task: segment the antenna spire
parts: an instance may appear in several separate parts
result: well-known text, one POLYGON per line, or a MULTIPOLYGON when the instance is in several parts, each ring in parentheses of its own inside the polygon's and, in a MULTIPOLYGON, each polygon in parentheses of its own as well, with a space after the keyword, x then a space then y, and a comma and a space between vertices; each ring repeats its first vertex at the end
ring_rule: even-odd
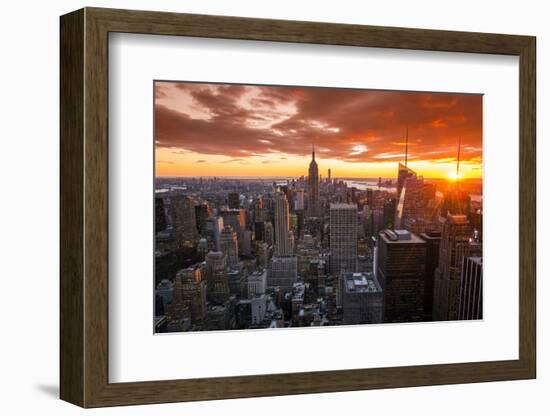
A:
POLYGON ((315 160, 315 150, 314 143, 312 140, 312 160, 315 160))
POLYGON ((456 173, 456 177, 458 180, 459 174, 460 156, 461 144, 461 138, 459 135, 458 146, 457 156, 456 173))
POLYGON ((406 129, 406 136, 405 153, 405 166, 407 166, 408 156, 408 126, 406 129))

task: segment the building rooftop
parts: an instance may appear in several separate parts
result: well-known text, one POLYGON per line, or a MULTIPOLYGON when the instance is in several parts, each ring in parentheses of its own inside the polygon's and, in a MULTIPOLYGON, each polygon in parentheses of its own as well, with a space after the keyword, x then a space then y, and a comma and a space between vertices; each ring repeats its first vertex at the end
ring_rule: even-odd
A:
POLYGON ((392 230, 386 229, 379 233, 380 238, 384 240, 387 244, 413 244, 417 243, 421 244, 425 244, 425 241, 417 235, 406 230, 392 230))
POLYGON ((344 280, 345 288, 347 293, 377 293, 383 291, 378 281, 374 276, 373 273, 367 272, 362 273, 348 273, 344 274, 344 280))
POLYGON ((330 205, 330 209, 357 209, 357 204, 339 203, 331 203, 330 205))

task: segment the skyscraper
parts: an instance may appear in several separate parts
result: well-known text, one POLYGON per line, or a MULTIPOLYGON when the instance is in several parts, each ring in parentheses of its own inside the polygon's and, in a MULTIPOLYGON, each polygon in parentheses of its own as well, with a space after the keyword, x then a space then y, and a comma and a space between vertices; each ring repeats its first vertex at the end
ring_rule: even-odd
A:
POLYGON ((330 205, 330 271, 334 274, 338 274, 342 272, 355 272, 357 265, 357 204, 334 203, 330 205))
POLYGON ((176 243, 178 248, 188 247, 192 247, 198 236, 196 221, 195 208, 192 199, 186 196, 178 196, 173 198, 171 204, 172 208, 173 224, 175 232, 176 243))
POLYGON ((399 322, 422 321, 424 317, 424 298, 426 255, 426 242, 417 236, 405 230, 385 230, 380 232, 378 238, 376 275, 384 291, 384 308, 385 322, 399 322))
POLYGON ((464 320, 483 319, 482 284, 483 268, 481 257, 464 257, 462 265, 460 289, 460 295, 458 311, 458 320, 464 320))
POLYGON ((227 262, 227 266, 234 267, 238 262, 238 245, 237 234, 230 225, 226 225, 219 235, 219 250, 225 254, 227 262))
POLYGON ((230 192, 228 195, 228 207, 231 209, 239 209, 240 207, 240 196, 238 192, 230 192))
POLYGON ((343 310, 343 323, 347 325, 350 324, 370 324, 383 322, 383 291, 377 279, 370 273, 344 273, 340 276, 341 282, 340 286, 343 310))
POLYGON ((292 250, 290 236, 289 211, 288 202, 285 194, 281 192, 277 192, 275 196, 275 208, 274 212, 275 232, 275 256, 287 256, 292 254, 292 250))
POLYGON ((214 252, 210 251, 206 258, 207 282, 207 294, 210 301, 217 304, 223 304, 229 297, 229 288, 226 273, 226 258, 223 252, 214 252))
POLYGON ((166 218, 165 211, 164 202, 163 198, 159 197, 155 197, 155 233, 165 230, 167 225, 166 222, 166 218))
POLYGON ((317 162, 315 160, 315 150, 313 146, 312 151, 312 159, 309 165, 307 184, 308 200, 309 200, 308 211, 308 215, 311 217, 317 217, 320 215, 319 210, 319 174, 317 162))
POLYGON ((464 257, 479 255, 481 254, 481 245, 471 240, 471 228, 465 215, 456 215, 448 214, 445 222, 443 226, 439 255, 439 263, 435 273, 434 292, 433 319, 438 321, 451 320, 456 320, 458 316, 458 311, 461 274, 464 257))
POLYGON ((190 318, 192 323, 195 324, 203 320, 206 316, 206 286, 204 281, 202 281, 200 268, 196 267, 191 267, 181 270, 177 274, 174 283, 174 308, 180 312, 187 313, 190 318))
POLYGON ((432 321, 433 309, 434 287, 435 271, 438 265, 439 259, 439 253, 441 237, 441 232, 428 232, 420 234, 420 236, 426 243, 426 277, 425 284, 424 307, 425 320, 432 321))

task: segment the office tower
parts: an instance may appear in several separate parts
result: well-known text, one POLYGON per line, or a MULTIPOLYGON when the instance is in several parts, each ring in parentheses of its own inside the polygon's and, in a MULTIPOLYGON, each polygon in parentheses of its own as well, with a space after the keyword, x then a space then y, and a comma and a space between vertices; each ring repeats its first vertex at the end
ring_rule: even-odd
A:
POLYGON ((202 281, 200 268, 196 267, 190 267, 185 269, 180 270, 176 275, 174 283, 174 307, 179 314, 185 314, 191 319, 191 323, 195 324, 202 321, 206 316, 206 286, 204 281, 202 281))
POLYGON ((254 222, 256 223, 260 223, 265 221, 265 216, 263 200, 262 196, 260 196, 254 200, 253 208, 254 218, 254 222))
POLYGON ((267 268, 269 264, 270 260, 270 247, 267 243, 263 242, 259 242, 258 244, 257 242, 257 266, 260 268, 267 268))
POLYGON ((184 196, 176 196, 178 197, 173 197, 171 205, 172 206, 173 226, 174 226, 176 243, 178 248, 192 247, 198 236, 196 224, 195 207, 191 198, 184 196))
POLYGON ((159 197, 155 197, 155 233, 165 230, 167 226, 166 221, 166 216, 165 211, 164 202, 163 198, 159 197))
POLYGON ((210 219, 212 214, 211 209, 207 201, 195 206, 196 225, 198 232, 201 237, 206 237, 207 231, 207 224, 210 219))
POLYGON ((156 286, 155 294, 159 297, 162 303, 163 307, 173 302, 173 283, 168 279, 162 279, 156 286))
POLYGON ((206 260, 207 282, 207 289, 208 300, 217 304, 223 304, 229 297, 229 288, 226 276, 226 258, 223 252, 212 252, 212 251, 207 254, 206 260))
POLYGON ((399 200, 405 181, 408 178, 416 176, 416 173, 407 167, 408 157, 408 127, 406 130, 405 157, 404 164, 399 162, 398 167, 397 192, 397 199, 399 200))
POLYGON ((384 292, 384 322, 397 322, 422 321, 424 317, 424 298, 426 255, 426 242, 417 236, 405 230, 385 230, 379 233, 377 249, 376 276, 384 292))
POLYGON ((240 196, 238 192, 230 192, 228 195, 228 205, 229 209, 239 209, 240 207, 240 196))
POLYGON ((248 297, 251 298, 256 296, 261 295, 266 293, 267 283, 267 272, 265 269, 260 271, 256 271, 249 275, 247 279, 248 293, 248 297))
POLYGON ((331 170, 329 167, 328 172, 328 182, 331 182, 331 170))
POLYGON ((340 277, 341 281, 340 286, 343 311, 343 324, 362 324, 383 323, 383 290, 373 273, 369 272, 367 273, 343 273, 340 277))
POLYGON ((461 140, 459 136, 458 145, 458 149, 456 161, 456 180, 450 183, 446 192, 445 191, 441 211, 441 216, 445 219, 448 214, 455 215, 464 215, 468 216, 470 214, 471 206, 471 199, 469 193, 462 190, 459 178, 461 144, 461 140))
POLYGON ((278 192, 275 196, 275 208, 274 212, 275 232, 275 256, 288 256, 292 254, 290 237, 289 232, 290 231, 289 224, 289 213, 288 202, 284 193, 278 192))
POLYGON ((424 315, 426 321, 431 321, 433 314, 434 283, 435 275, 435 271, 438 265, 441 236, 441 232, 428 232, 420 234, 420 236, 426 243, 426 275, 424 295, 424 315))
POLYGON ((203 261, 204 261, 209 250, 208 245, 207 239, 203 237, 204 238, 200 238, 197 249, 197 251, 202 262, 203 261))
POLYGON ((319 175, 317 162, 315 160, 315 151, 313 146, 312 151, 312 159, 309 166, 307 183, 308 201, 308 216, 313 217, 317 217, 320 215, 319 210, 319 175))
POLYGON ((441 215, 444 219, 448 214, 455 215, 469 215, 471 208, 471 199, 469 193, 461 189, 459 181, 452 182, 448 185, 448 189, 444 193, 441 209, 441 215))
POLYGON ((332 274, 339 274, 343 271, 348 272, 355 272, 357 261, 357 204, 334 203, 330 205, 330 270, 332 274))
POLYGON ((290 291, 297 278, 297 256, 274 256, 271 260, 271 265, 268 277, 268 285, 271 287, 279 287, 283 292, 290 291))
POLYGON ((226 265, 229 267, 234 267, 238 262, 238 245, 237 234, 230 225, 226 225, 219 235, 219 249, 226 257, 226 265))
POLYGON ((273 246, 275 242, 275 233, 273 225, 271 222, 265 222, 264 225, 264 240, 269 246, 273 246))
POLYGON ((410 176, 406 177, 403 182, 402 188, 398 198, 395 213, 394 229, 405 229, 417 235, 432 230, 437 227, 438 221, 436 195, 436 190, 434 185, 425 183, 423 177, 418 175, 413 171, 409 169, 410 176))
POLYGON ((435 273, 434 292, 433 319, 438 321, 451 320, 456 320, 458 317, 458 311, 461 271, 464 257, 481 255, 481 247, 478 243, 471 241, 471 228, 465 215, 456 215, 448 214, 443 227, 440 245, 439 258, 438 266, 435 273))
POLYGON ((246 227, 246 211, 243 209, 223 209, 219 211, 219 215, 223 218, 225 226, 230 225, 232 226, 233 230, 237 233, 237 237, 239 245, 242 245, 243 234, 246 227))
POLYGON ((265 241, 265 223, 263 222, 255 222, 254 225, 254 239, 257 241, 265 241))
POLYGON ((295 197, 294 206, 294 210, 297 211, 303 211, 304 209, 304 191, 302 190, 296 190, 295 193, 296 199, 295 197))
POLYGON ((458 312, 458 320, 474 320, 483 318, 483 303, 482 288, 483 266, 481 257, 464 257, 462 265, 460 288, 460 292, 458 312))
POLYGON ((223 218, 219 217, 212 217, 207 223, 207 232, 206 239, 207 237, 208 247, 209 251, 219 251, 219 238, 220 234, 224 227, 223 218))
POLYGON ((266 315, 267 309, 267 305, 268 301, 267 296, 264 294, 251 298, 251 325, 257 325, 261 324, 264 319, 266 315))
POLYGON ((237 234, 238 236, 245 229, 246 223, 246 211, 243 209, 220 209, 218 215, 223 218, 224 225, 230 225, 237 234))
POLYGON ((239 253, 241 253, 246 256, 248 256, 252 254, 252 231, 251 231, 247 229, 243 231, 242 244, 239 245, 239 253))

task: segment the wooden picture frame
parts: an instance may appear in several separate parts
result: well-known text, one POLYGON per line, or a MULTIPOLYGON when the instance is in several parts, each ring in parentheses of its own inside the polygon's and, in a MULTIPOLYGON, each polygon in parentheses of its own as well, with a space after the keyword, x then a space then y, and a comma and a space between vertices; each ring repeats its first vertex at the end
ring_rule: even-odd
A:
POLYGON ((61 168, 60 224, 60 395, 62 399, 83 407, 91 407, 344 391, 536 378, 536 297, 535 282, 536 215, 535 84, 536 44, 535 37, 337 24, 91 8, 86 8, 61 16, 60 62, 61 70, 60 112, 61 168), (519 359, 515 360, 281 374, 127 383, 109 383, 108 373, 108 37, 110 32, 321 44, 509 55, 518 56, 520 69, 519 92, 520 147, 519 216, 519 359))

